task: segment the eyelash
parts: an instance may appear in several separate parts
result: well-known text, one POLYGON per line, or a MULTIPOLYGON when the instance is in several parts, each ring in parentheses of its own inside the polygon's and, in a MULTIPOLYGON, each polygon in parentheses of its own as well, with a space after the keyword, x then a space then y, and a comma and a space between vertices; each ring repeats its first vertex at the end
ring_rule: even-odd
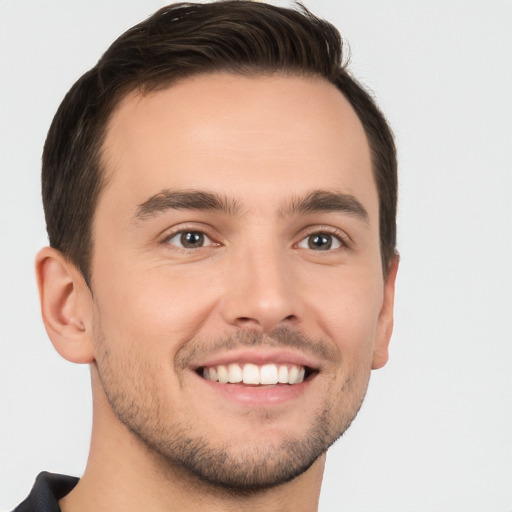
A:
MULTIPOLYGON (((348 236, 344 232, 330 226, 316 226, 305 233, 302 234, 300 240, 293 245, 293 247, 309 250, 316 252, 331 252, 350 248, 350 241, 348 236), (300 247, 300 244, 305 242, 312 236, 327 235, 335 240, 339 243, 339 247, 324 249, 320 249, 316 250, 309 247, 300 247)), ((170 233, 165 236, 162 242, 170 246, 175 250, 182 251, 188 253, 198 250, 223 245, 215 241, 215 237, 211 236, 204 228, 190 227, 184 226, 170 233), (204 245, 199 247, 185 247, 171 243, 171 240, 180 235, 194 233, 205 236, 209 241, 208 245, 204 245)))
POLYGON ((338 229, 331 226, 315 226, 310 229, 306 231, 299 241, 295 246, 299 246, 299 244, 305 241, 309 238, 316 235, 328 235, 333 238, 339 242, 340 246, 336 248, 325 250, 318 250, 308 249, 317 252, 331 252, 339 250, 348 249, 350 246, 350 240, 348 236, 342 231, 338 229))
POLYGON ((207 229, 203 228, 183 226, 178 229, 168 234, 163 238, 162 242, 172 247, 172 249, 189 253, 192 251, 196 251, 200 249, 204 249, 206 247, 216 246, 220 246, 221 244, 215 241, 214 237, 207 233, 207 229), (195 233, 205 236, 210 242, 207 246, 195 247, 189 248, 170 243, 172 239, 181 235, 195 233))

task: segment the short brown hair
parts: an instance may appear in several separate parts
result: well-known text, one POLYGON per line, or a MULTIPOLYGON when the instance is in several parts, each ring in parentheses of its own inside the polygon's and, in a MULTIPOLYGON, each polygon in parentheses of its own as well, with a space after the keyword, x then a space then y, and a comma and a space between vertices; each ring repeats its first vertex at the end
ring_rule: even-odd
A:
POLYGON ((397 173, 396 152, 391 131, 384 117, 369 94, 347 71, 340 34, 331 24, 314 16, 299 3, 295 10, 257 2, 238 0, 226 0, 206 4, 180 3, 162 8, 145 21, 128 30, 112 44, 96 65, 74 84, 63 100, 53 120, 44 147, 42 173, 42 194, 50 245, 60 251, 81 270, 86 282, 90 285, 93 242, 92 228, 94 213, 103 184, 101 151, 109 118, 121 99, 130 92, 137 89, 144 93, 167 87, 179 78, 222 71, 245 75, 276 73, 322 77, 335 85, 351 104, 363 125, 371 150, 374 176, 379 198, 380 244, 384 275, 395 253, 396 235, 397 173))

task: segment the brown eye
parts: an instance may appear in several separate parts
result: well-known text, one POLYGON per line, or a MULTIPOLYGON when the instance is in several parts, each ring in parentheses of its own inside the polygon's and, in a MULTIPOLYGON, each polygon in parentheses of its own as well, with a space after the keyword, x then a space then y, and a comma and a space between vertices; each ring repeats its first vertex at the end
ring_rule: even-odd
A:
POLYGON ((201 232, 195 231, 180 231, 168 239, 168 243, 182 248, 189 249, 194 249, 203 247, 207 245, 211 245, 212 242, 208 236, 201 232))
POLYGON ((304 248, 316 251, 325 251, 340 248, 342 244, 341 240, 337 237, 331 234, 327 233, 315 233, 308 236, 302 240, 298 245, 300 248, 304 248))

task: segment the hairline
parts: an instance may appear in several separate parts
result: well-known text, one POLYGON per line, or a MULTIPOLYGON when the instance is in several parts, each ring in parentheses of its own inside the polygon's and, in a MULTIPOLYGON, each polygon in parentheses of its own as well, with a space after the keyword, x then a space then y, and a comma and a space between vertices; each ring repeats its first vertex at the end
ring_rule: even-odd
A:
POLYGON ((90 163, 95 166, 98 180, 98 192, 95 199, 87 233, 89 248, 89 253, 85 269, 80 269, 87 284, 91 289, 92 281, 92 266, 95 250, 94 229, 97 209, 103 193, 107 189, 116 170, 107 168, 106 155, 106 143, 113 118, 122 107, 123 103, 133 96, 138 96, 142 99, 151 95, 168 89, 178 84, 195 78, 219 76, 245 77, 250 79, 280 77, 287 78, 302 78, 308 80, 318 80, 332 85, 336 90, 347 102, 361 124, 368 148, 370 157, 372 178, 377 193, 378 205, 378 226, 380 254, 382 262, 383 274, 385 278, 392 258, 385 259, 380 228, 381 197, 376 177, 377 171, 376 155, 367 130, 359 114, 350 100, 336 82, 319 73, 299 68, 290 67, 284 69, 266 68, 262 66, 243 66, 237 67, 227 66, 214 69, 194 70, 176 77, 171 77, 167 79, 153 80, 149 79, 141 83, 132 82, 120 87, 115 93, 107 111, 98 124, 99 129, 94 140, 94 148, 90 163))

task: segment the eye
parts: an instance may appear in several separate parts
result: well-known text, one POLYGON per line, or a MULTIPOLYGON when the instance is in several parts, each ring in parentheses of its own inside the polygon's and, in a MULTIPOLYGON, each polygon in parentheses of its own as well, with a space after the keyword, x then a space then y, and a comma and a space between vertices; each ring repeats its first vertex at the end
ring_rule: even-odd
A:
POLYGON ((331 234, 327 233, 314 233, 309 235, 300 241, 298 245, 299 248, 308 249, 316 251, 326 251, 330 250, 337 249, 343 246, 342 241, 337 237, 331 234))
POLYGON ((212 245, 212 240, 205 234, 199 231, 184 230, 176 233, 170 237, 166 241, 167 243, 181 248, 189 249, 193 249, 200 248, 206 246, 212 245))

